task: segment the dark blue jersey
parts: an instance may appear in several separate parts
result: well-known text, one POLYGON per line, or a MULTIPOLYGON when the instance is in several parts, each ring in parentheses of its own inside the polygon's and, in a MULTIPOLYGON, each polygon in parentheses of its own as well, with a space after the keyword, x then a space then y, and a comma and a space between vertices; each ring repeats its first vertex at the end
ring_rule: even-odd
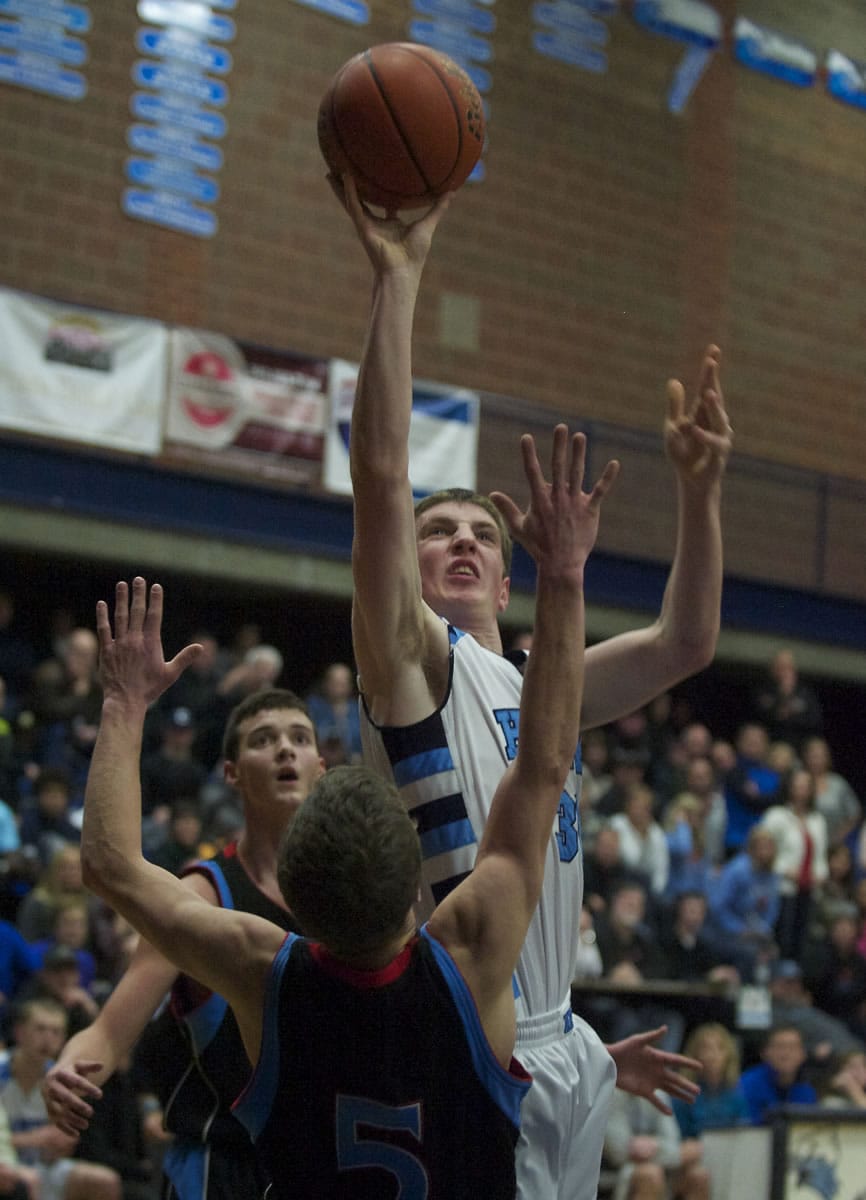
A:
POLYGON ((516 1061, 507 1072, 493 1055, 466 984, 448 952, 423 927, 395 960, 379 971, 358 971, 336 961, 319 945, 290 934, 274 960, 266 998, 261 1055, 250 1084, 235 1106, 235 1114, 247 1126, 280 1200, 395 1200, 510 1200, 515 1194, 514 1152, 518 1134, 520 1103, 529 1086, 529 1078, 516 1061))
MULTIPOLYGON (((162 1102, 165 1124, 176 1139, 164 1157, 164 1169, 173 1186, 169 1194, 185 1200, 258 1200, 269 1182, 256 1157, 248 1133, 231 1112, 231 1107, 250 1079, 250 1066, 234 1016, 224 999, 181 974, 174 985, 169 1004, 144 1035, 142 1058, 137 1059, 162 1102)), ((294 928, 290 915, 259 890, 244 870, 233 842, 213 859, 196 863, 187 870, 205 875, 212 882, 222 907, 257 914, 288 930, 294 928)))

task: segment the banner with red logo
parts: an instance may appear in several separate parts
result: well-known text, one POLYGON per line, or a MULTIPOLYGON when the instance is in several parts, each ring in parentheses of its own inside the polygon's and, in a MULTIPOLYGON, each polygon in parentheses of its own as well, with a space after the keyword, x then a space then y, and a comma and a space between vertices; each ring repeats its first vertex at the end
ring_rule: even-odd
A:
POLYGON ((104 313, 0 289, 0 428, 153 456, 159 451, 167 364, 168 335, 165 326, 156 322, 104 313))
POLYGON ((171 333, 171 371, 165 431, 165 456, 170 459, 267 480, 295 484, 319 478, 325 436, 328 362, 242 346, 223 336, 198 330, 176 329, 171 333))

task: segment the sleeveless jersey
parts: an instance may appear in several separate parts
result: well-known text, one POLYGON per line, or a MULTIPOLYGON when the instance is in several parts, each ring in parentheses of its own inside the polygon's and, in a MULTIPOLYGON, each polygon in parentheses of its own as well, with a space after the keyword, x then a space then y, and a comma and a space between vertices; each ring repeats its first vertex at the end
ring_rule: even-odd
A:
MULTIPOLYGON (((181 974, 172 989, 170 1003, 147 1039, 154 1044, 153 1059, 159 1058, 155 1081, 163 1107, 166 1128, 182 1139, 250 1151, 249 1137, 231 1112, 231 1106, 250 1079, 249 1064, 233 1012, 224 999, 181 974)), ((247 875, 238 856, 236 843, 229 844, 213 859, 192 864, 183 874, 201 873, 211 881, 219 897, 221 906, 262 916, 285 929, 294 928, 290 915, 261 892, 247 875)))
POLYGON ((248 1088, 235 1104, 235 1113, 246 1126, 274 1182, 274 1194, 282 1200, 394 1200, 512 1200, 516 1188, 514 1163, 520 1104, 531 1081, 517 1062, 506 1072, 494 1056, 482 1028, 473 999, 451 956, 424 928, 383 970, 357 971, 335 960, 319 945, 290 934, 275 957, 266 994, 261 1056, 248 1088))
MULTIPOLYGON (((362 699, 360 703, 365 763, 394 780, 408 809, 416 819, 424 857, 421 920, 470 872, 498 782, 516 753, 522 678, 519 668, 504 657, 485 649, 471 636, 449 625, 450 664, 447 694, 440 709, 414 726, 377 728, 371 720, 362 699)), ((518 1018, 554 1011, 570 1011, 570 990, 575 971, 580 914, 583 898, 583 869, 579 811, 581 771, 577 718, 575 722, 576 754, 553 826, 547 855, 541 900, 531 922, 517 968, 515 989, 518 1018)))

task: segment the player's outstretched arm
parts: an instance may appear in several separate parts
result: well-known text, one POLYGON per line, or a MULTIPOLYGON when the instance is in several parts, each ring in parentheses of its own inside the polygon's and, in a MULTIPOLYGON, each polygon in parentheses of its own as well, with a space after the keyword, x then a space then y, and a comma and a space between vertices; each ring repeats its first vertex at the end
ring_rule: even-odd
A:
MULTIPOLYGON (((334 187, 343 202, 374 269, 374 286, 367 332, 360 366, 350 432, 350 460, 354 505, 353 572, 354 579, 353 622, 354 651, 368 705, 379 723, 392 720, 391 704, 398 702, 403 724, 427 715, 429 703, 420 712, 405 712, 406 694, 425 693, 425 680, 418 666, 428 658, 425 641, 439 630, 422 602, 409 471, 409 434, 412 400, 411 336, 418 289, 435 229, 450 202, 447 196, 422 218, 411 223, 375 216, 359 201, 353 180, 348 175, 334 187), (407 671, 411 677, 408 689, 398 684, 407 671)), ((443 653, 447 652, 443 631, 443 653)))
POLYGON ((712 344, 706 349, 694 398, 689 405, 683 385, 678 380, 668 380, 665 446, 677 478, 678 518, 676 549, 659 617, 651 626, 615 637, 589 648, 586 659, 586 697, 583 713, 584 729, 604 724, 634 710, 683 679, 710 664, 719 634, 723 565, 720 507, 722 478, 732 445, 732 432, 723 399, 719 375, 722 353, 712 344))
MULTIPOLYGON (((68 1040, 56 1062, 47 1072, 42 1084, 42 1092, 50 1119, 64 1132, 77 1134, 88 1127, 93 1114, 92 1104, 101 1097, 100 1087, 114 1072, 121 1061, 132 1049, 175 981, 178 973, 177 967, 141 938, 129 966, 92 1023, 68 1040)), ((206 877, 196 873, 183 877, 182 885, 211 904, 219 903, 214 887, 206 877)))
POLYGON ((139 762, 144 715, 148 707, 199 653, 199 647, 190 645, 166 663, 161 644, 162 588, 155 583, 148 599, 145 581, 139 576, 133 581, 131 599, 126 582, 117 584, 113 635, 105 602, 96 606, 103 702, 102 717, 87 782, 82 840, 82 864, 86 885, 130 921, 152 945, 178 967, 224 997, 233 1005, 245 1044, 254 1059, 258 1055, 265 979, 269 965, 284 936, 276 926, 248 914, 218 909, 195 894, 173 875, 145 861, 142 855, 139 762))
POLYGON ((576 750, 576 715, 580 710, 583 687, 584 620, 583 581, 585 564, 596 538, 601 503, 615 478, 619 464, 611 463, 589 493, 582 491, 586 443, 583 433, 569 438, 565 425, 555 428, 550 483, 543 477, 533 439, 527 435, 520 442, 532 499, 526 513, 501 492, 492 494, 511 531, 535 558, 537 567, 536 617, 533 645, 523 684, 517 756, 497 788, 472 875, 439 906, 430 921, 430 930, 449 947, 472 990, 491 1041, 514 1033, 510 978, 540 894, 546 853, 563 786, 576 750))

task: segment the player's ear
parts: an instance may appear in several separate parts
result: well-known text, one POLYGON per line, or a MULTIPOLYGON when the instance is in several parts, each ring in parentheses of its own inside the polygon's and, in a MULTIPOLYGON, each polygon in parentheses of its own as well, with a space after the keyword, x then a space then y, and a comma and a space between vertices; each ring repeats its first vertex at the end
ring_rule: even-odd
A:
POLYGON ((504 612, 507 608, 510 597, 510 577, 506 576, 501 580, 500 590, 497 601, 497 612, 504 612))
POLYGON ((225 759, 223 763, 223 771, 225 782, 232 787, 237 788, 238 784, 238 772, 236 763, 231 760, 225 759))

